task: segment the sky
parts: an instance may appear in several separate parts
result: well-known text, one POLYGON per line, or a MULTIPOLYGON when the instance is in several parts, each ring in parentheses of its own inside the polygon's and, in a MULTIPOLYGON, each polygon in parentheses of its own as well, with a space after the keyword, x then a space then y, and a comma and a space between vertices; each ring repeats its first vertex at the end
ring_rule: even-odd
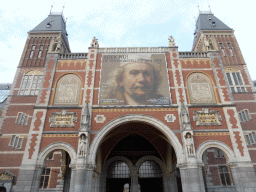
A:
POLYGON ((87 52, 94 35, 98 39, 100 47, 157 47, 168 46, 168 36, 172 35, 175 39, 175 43, 179 47, 179 51, 191 51, 193 42, 193 35, 195 28, 195 21, 198 16, 199 10, 204 11, 209 11, 209 5, 213 14, 231 28, 235 30, 235 34, 251 76, 253 80, 256 80, 256 67, 254 59, 255 52, 253 47, 256 43, 255 32, 256 26, 253 22, 255 9, 253 5, 254 0, 245 0, 241 1, 235 0, 141 0, 103 0, 83 1, 71 0, 53 1, 45 0, 41 3, 30 0, 19 1, 15 0, 11 1, 3 1, 0 5, 0 83, 12 83, 26 40, 29 31, 31 30, 47 17, 53 4, 52 12, 63 12, 64 16, 67 20, 66 24, 70 46, 72 52, 87 52))

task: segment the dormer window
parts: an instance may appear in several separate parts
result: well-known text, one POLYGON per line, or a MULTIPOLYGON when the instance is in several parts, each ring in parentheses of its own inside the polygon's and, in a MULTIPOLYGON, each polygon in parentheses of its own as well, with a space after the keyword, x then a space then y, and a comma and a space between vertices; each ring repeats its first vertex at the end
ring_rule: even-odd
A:
POLYGON ((211 17, 209 16, 208 15, 208 19, 211 20, 211 17))
POLYGON ((213 28, 214 27, 216 26, 215 21, 212 22, 212 23, 213 28))
POLYGON ((197 32, 195 32, 194 34, 195 38, 197 36, 197 32))
POLYGON ((48 28, 52 27, 51 26, 50 22, 48 22, 46 26, 48 28))

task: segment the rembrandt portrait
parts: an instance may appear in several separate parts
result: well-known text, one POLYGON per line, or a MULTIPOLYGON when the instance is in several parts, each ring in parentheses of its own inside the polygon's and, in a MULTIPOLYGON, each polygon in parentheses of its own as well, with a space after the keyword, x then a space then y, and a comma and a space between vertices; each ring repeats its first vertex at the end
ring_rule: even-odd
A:
POLYGON ((129 55, 103 55, 102 64, 100 92, 99 103, 101 105, 130 105, 134 106, 139 105, 169 105, 170 101, 170 97, 167 74, 165 58, 165 54, 139 54, 135 55, 131 54, 129 55))

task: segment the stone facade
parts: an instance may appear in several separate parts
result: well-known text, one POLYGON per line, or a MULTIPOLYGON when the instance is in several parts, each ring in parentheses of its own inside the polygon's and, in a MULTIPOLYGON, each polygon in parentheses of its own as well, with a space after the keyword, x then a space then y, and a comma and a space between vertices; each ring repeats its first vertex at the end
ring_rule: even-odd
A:
MULTIPOLYGON (((152 187, 157 187, 157 191, 195 192, 202 191, 256 191, 256 180, 254 168, 256 164, 256 133, 255 129, 256 113, 255 90, 234 35, 233 31, 201 31, 196 40, 192 52, 180 52, 171 36, 169 47, 137 47, 101 48, 98 41, 94 36, 88 53, 71 53, 64 31, 48 31, 47 27, 39 32, 35 30, 30 31, 1 119, 0 158, 0 185, 8 191, 81 191, 85 192, 130 191, 150 191, 152 187), (105 97, 104 103, 99 100, 110 90, 112 97, 105 97), (104 74, 109 67, 109 74, 104 74), (18 114, 27 114, 24 117, 18 114), (209 40, 208 44, 203 43, 209 40)), ((63 19, 61 15, 54 15, 63 19)))

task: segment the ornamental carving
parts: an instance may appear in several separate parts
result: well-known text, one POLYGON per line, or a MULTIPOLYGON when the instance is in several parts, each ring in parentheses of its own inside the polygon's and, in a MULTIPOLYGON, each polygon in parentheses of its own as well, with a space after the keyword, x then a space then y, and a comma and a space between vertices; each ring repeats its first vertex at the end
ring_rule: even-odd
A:
POLYGON ((49 122, 51 122, 50 127, 74 127, 74 122, 77 122, 77 117, 75 117, 76 113, 77 112, 68 112, 65 110, 60 111, 62 112, 58 112, 52 113, 52 117, 50 117, 49 122))
POLYGON ((212 84, 209 78, 205 75, 201 73, 192 73, 188 78, 188 87, 190 98, 191 103, 196 103, 200 104, 205 103, 216 103, 215 96, 213 91, 212 84))
POLYGON ((16 176, 8 171, 3 171, 5 172, 0 173, 0 180, 3 181, 3 180, 6 181, 10 181, 11 179, 11 182, 14 178, 16 176))
POLYGON ((218 116, 219 112, 220 111, 211 111, 207 108, 203 108, 202 111, 194 111, 195 116, 193 116, 194 121, 196 121, 196 125, 221 125, 220 121, 222 120, 221 116, 219 114, 218 116))
POLYGON ((77 75, 71 74, 70 74, 63 76, 58 82, 56 92, 54 100, 54 104, 79 104, 80 92, 81 87, 81 83, 80 79, 77 75))

